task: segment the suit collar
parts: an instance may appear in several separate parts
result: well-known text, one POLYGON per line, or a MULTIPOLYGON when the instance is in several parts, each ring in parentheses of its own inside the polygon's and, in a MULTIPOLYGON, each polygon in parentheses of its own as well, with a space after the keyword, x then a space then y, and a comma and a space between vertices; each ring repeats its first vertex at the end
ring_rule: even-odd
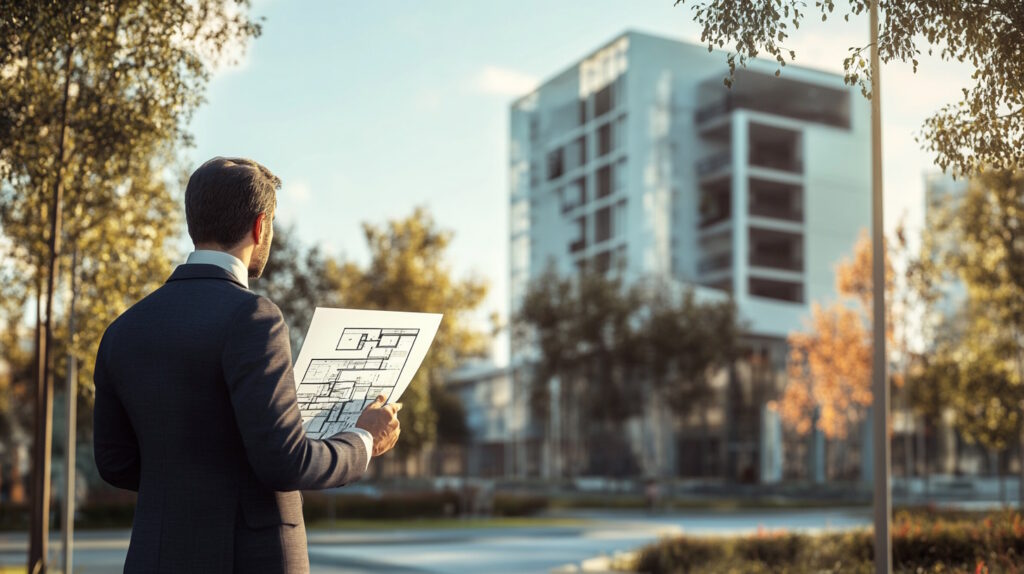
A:
POLYGON ((178 266, 168 279, 167 282, 180 280, 201 279, 217 279, 230 281, 241 287, 246 288, 234 275, 225 269, 219 266, 211 264, 191 263, 187 263, 178 266))

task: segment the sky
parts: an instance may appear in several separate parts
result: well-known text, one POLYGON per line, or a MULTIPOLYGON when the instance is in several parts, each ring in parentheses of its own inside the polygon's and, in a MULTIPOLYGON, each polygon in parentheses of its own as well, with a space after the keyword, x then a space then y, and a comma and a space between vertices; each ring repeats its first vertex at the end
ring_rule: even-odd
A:
MULTIPOLYGON (((284 181, 278 208, 278 220, 295 226, 301 242, 318 245, 329 254, 365 261, 367 253, 359 224, 404 217, 417 206, 428 206, 440 226, 455 232, 449 255, 456 276, 482 275, 492 286, 479 318, 493 311, 508 316, 508 110, 511 102, 627 29, 699 43, 700 31, 689 6, 674 6, 674 0, 520 0, 516 2, 396 1, 388 2, 255 0, 253 14, 265 18, 262 32, 235 66, 220 66, 208 86, 206 101, 190 123, 196 145, 186 153, 193 167, 216 155, 250 157, 266 165, 284 181)), ((923 211, 923 174, 934 170, 931 157, 913 140, 925 118, 944 104, 954 102, 970 79, 970 67, 922 55, 917 73, 904 63, 884 64, 881 79, 886 227, 905 217, 911 229, 920 225, 923 211)), ((797 54, 795 63, 840 73, 848 48, 868 44, 867 17, 821 22, 812 16, 786 43, 797 54)), ((494 358, 500 365, 507 360, 507 343, 501 338, 495 343, 494 358)))

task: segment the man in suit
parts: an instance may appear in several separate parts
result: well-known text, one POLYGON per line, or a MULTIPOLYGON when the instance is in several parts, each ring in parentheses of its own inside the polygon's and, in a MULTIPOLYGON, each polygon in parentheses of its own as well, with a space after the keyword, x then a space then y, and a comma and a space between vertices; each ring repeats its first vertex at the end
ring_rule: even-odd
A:
POLYGON ((339 487, 361 478, 370 459, 391 449, 399 436, 398 405, 385 405, 383 396, 361 414, 355 427, 321 441, 306 437, 296 399, 287 327, 277 305, 248 291, 248 279, 259 277, 270 254, 272 226, 280 180, 263 166, 250 160, 218 158, 206 162, 191 175, 185 194, 187 227, 196 249, 160 288, 127 310, 108 327, 99 346, 95 370, 94 445, 96 462, 102 478, 114 486, 139 492, 125 572, 209 573, 307 572, 309 568, 300 490, 339 487))

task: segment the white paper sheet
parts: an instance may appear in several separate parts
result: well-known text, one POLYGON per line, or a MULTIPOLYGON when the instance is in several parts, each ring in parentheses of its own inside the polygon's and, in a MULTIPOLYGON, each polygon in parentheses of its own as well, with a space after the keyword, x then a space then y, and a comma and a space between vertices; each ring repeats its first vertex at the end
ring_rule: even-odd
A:
POLYGON ((294 367, 298 403, 307 435, 313 438, 325 438, 354 426, 359 415, 380 393, 386 395, 389 403, 398 401, 419 368, 436 334, 442 315, 434 314, 326 308, 317 307, 294 367))

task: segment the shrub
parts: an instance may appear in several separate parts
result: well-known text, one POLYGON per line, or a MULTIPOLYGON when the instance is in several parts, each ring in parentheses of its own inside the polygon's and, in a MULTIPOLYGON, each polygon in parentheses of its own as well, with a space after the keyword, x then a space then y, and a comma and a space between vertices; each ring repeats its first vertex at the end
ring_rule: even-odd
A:
POLYGON ((364 495, 344 495, 332 496, 319 492, 304 493, 304 516, 306 521, 325 520, 329 515, 329 505, 334 504, 334 516, 339 519, 404 519, 437 518, 457 515, 460 509, 460 499, 457 493, 449 491, 439 492, 393 493, 378 498, 364 495))
MULTIPOLYGON (((662 541, 640 550, 635 569, 652 574, 699 571, 706 572, 773 572, 790 574, 838 572, 872 572, 873 536, 869 530, 813 535, 760 532, 757 536, 722 538, 679 538, 662 541)), ((894 567, 895 572, 1024 574, 1024 517, 1018 512, 1001 512, 988 514, 928 511, 899 511, 894 518, 892 531, 894 567)))
POLYGON ((639 555, 636 567, 637 571, 654 574, 663 573, 675 573, 706 572, 708 565, 722 559, 725 555, 725 546, 717 541, 709 539, 680 537, 662 541, 646 548, 639 555))
POLYGON ((546 497, 533 495, 495 494, 493 501, 493 512, 494 516, 510 517, 531 516, 549 508, 549 501, 546 497))

